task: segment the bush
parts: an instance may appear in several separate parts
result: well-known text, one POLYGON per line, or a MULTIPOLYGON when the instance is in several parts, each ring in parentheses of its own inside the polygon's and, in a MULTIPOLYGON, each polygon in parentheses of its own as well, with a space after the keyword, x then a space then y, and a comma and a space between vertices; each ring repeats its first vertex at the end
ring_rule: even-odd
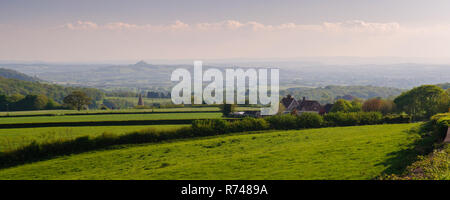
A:
POLYGON ((203 136, 207 136, 221 134, 228 132, 229 127, 228 123, 224 120, 218 119, 209 119, 207 120, 197 120, 193 121, 192 126, 192 131, 193 131, 195 135, 203 136))
POLYGON ((248 117, 241 120, 232 121, 230 122, 220 119, 196 120, 192 124, 192 132, 196 135, 202 136, 206 136, 222 134, 233 132, 242 132, 249 131, 264 130, 270 127, 267 121, 261 118, 252 118, 248 117))
POLYGON ((338 112, 336 113, 329 113, 325 115, 324 114, 324 119, 327 126, 350 126, 358 124, 358 122, 354 113, 350 113, 338 112))
POLYGON ((450 113, 442 113, 444 114, 439 114, 432 116, 430 122, 428 122, 433 129, 438 135, 439 133, 440 138, 443 139, 445 138, 446 134, 447 131, 450 126, 450 113))
POLYGON ((297 121, 299 128, 318 128, 322 127, 323 123, 323 117, 316 113, 303 113, 298 117, 297 121))
POLYGON ((287 130, 288 129, 295 129, 299 128, 298 120, 296 115, 284 114, 286 115, 276 115, 266 118, 270 125, 270 128, 275 129, 287 130))
POLYGON ((237 121, 229 122, 229 128, 228 128, 230 132, 253 131, 270 129, 270 127, 269 123, 265 120, 261 118, 255 118, 247 117, 245 118, 237 121))
POLYGON ((411 116, 406 114, 391 114, 384 116, 383 122, 384 121, 386 123, 410 123, 412 120, 411 116))
POLYGON ((48 99, 48 101, 45 107, 45 109, 51 110, 53 109, 57 109, 61 108, 61 105, 51 99, 48 99))
POLYGON ((383 117, 381 113, 377 112, 359 112, 358 111, 357 116, 359 119, 359 124, 357 125, 372 125, 379 124, 383 123, 383 117))
POLYGON ((366 125, 370 125, 379 124, 383 122, 383 118, 381 113, 375 112, 358 112, 348 113, 339 112, 335 113, 329 113, 325 115, 324 114, 324 118, 326 126, 347 126, 366 125))

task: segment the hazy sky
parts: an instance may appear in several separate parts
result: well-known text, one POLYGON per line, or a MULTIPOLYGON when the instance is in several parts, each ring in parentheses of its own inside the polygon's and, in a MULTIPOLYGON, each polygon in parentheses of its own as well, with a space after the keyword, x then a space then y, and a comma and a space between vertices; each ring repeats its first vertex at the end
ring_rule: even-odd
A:
POLYGON ((198 0, 194 1, 182 0, 177 1, 167 0, 156 1, 80 0, 38 0, 0 0, 0 60, 30 61, 35 60, 61 62, 78 62, 123 60, 180 59, 266 58, 283 58, 328 56, 377 57, 418 57, 431 58, 450 57, 450 1, 446 0, 425 1, 409 0, 330 0, 292 1, 272 0, 268 1, 222 0, 198 0))

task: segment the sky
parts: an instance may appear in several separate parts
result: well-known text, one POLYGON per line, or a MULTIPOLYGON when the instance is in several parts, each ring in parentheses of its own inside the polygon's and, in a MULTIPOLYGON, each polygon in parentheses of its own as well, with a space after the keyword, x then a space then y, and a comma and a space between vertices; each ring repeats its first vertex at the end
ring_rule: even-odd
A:
POLYGON ((82 62, 94 62, 126 60, 144 60, 149 61, 159 59, 225 59, 248 58, 264 59, 272 58, 331 57, 397 57, 438 59, 450 57, 450 0, 376 0, 300 0, 294 1, 272 0, 229 0, 225 1, 213 0, 163 0, 159 1, 117 0, 0 0, 0 60, 15 61, 82 62))

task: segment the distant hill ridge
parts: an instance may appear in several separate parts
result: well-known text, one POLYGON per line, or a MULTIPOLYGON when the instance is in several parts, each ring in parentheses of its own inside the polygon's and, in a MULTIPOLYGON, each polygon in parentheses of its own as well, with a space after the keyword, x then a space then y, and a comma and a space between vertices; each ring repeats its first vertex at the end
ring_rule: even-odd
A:
POLYGON ((27 95, 30 94, 43 94, 52 99, 60 103, 62 103, 64 97, 74 91, 79 90, 83 91, 90 97, 97 101, 103 99, 104 93, 98 89, 92 88, 71 87, 67 87, 59 85, 53 84, 43 83, 35 81, 26 81, 17 79, 9 78, 5 78, 0 76, 0 94, 8 95, 9 96, 15 94, 27 95))
POLYGON ((25 81, 29 81, 34 82, 41 81, 40 79, 33 77, 27 75, 11 69, 0 68, 0 76, 5 78, 16 79, 25 81))

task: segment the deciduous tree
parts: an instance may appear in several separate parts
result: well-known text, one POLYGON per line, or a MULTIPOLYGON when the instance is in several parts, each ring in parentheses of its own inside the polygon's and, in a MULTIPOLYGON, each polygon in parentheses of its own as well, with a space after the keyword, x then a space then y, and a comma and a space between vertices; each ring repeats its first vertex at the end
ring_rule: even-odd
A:
POLYGON ((336 101, 330 111, 331 112, 350 112, 352 108, 352 104, 348 101, 343 99, 340 99, 336 101))
POLYGON ((444 90, 437 86, 433 85, 424 85, 419 87, 413 88, 413 89, 403 93, 394 100, 395 103, 400 111, 406 112, 408 114, 412 115, 413 119, 427 119, 436 113, 445 112, 448 110, 448 106, 449 96, 444 90))
POLYGON ((234 104, 222 104, 221 106, 220 104, 220 109, 224 116, 229 116, 230 114, 231 113, 235 111, 235 109, 236 105, 234 104))
POLYGON ((84 107, 83 106, 89 105, 91 102, 91 98, 86 95, 87 94, 81 91, 75 91, 73 92, 64 98, 63 102, 67 105, 78 110, 80 110, 84 107))

